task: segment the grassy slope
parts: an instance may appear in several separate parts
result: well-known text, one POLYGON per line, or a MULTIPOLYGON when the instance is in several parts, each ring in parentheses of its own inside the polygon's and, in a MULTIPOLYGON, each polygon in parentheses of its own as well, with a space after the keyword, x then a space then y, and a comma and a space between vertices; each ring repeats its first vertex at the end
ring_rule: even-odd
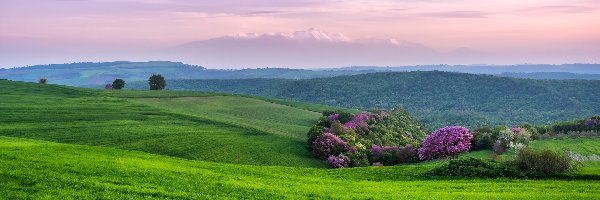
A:
POLYGON ((0 137, 0 199, 27 199, 96 198, 100 197, 109 199, 126 198, 186 199, 191 198, 238 198, 271 199, 296 198, 344 198, 361 199, 365 198, 386 199, 471 199, 476 198, 493 199, 597 199, 600 182, 596 181, 536 180, 491 179, 475 180, 427 180, 415 175, 434 166, 430 164, 379 168, 375 167, 334 170, 223 164, 186 160, 151 154, 98 147, 64 144, 6 137, 0 137))
POLYGON ((315 112, 307 112, 292 107, 270 103, 255 99, 241 97, 225 96, 213 96, 209 97, 163 98, 136 99, 136 102, 140 102, 149 105, 155 106, 162 109, 171 110, 178 113, 183 113, 230 124, 261 130, 278 135, 289 137, 302 141, 306 139, 306 134, 310 128, 321 115, 315 112))
MULTIPOLYGON (((263 165, 272 165, 322 167, 325 162, 314 159, 306 149, 304 140, 292 139, 267 132, 263 129, 252 129, 199 117, 174 113, 133 102, 126 99, 105 96, 106 92, 50 85, 41 85, 16 82, 0 81, 1 100, 0 109, 2 116, 0 120, 0 135, 39 139, 67 143, 114 147, 192 159, 220 162, 263 165)), ((309 113, 301 116, 316 120, 319 114, 296 109, 296 113, 309 113)), ((244 100, 256 103, 254 99, 240 98, 242 102, 236 102, 244 105, 244 100)), ((307 126, 296 129, 296 135, 303 129, 309 130, 307 126)), ((163 97, 169 92, 153 92, 163 97)), ((291 113, 294 109, 283 105, 291 113)), ((211 95, 199 93, 195 95, 211 95)), ((280 105, 273 105, 274 109, 280 105)), ((232 116, 237 112, 231 112, 232 116)))

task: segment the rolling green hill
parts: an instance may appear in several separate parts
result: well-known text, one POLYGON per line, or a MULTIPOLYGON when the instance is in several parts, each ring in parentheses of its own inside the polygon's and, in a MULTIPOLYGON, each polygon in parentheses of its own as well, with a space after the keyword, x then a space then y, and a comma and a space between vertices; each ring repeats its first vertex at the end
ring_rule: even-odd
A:
POLYGON ((2 100, 0 107, 0 135, 45 140, 57 142, 110 147, 147 152, 190 159, 245 164, 320 167, 324 166, 323 162, 312 158, 305 146, 306 134, 310 127, 319 117, 319 113, 253 98, 211 93, 185 92, 181 93, 165 91, 106 91, 8 81, 0 81, 0 96, 2 100), (245 110, 241 105, 252 105, 245 110), (253 115, 254 111, 263 115, 253 115))
POLYGON ((339 199, 535 199, 597 199, 600 182, 593 180, 531 180, 509 179, 432 179, 419 176, 419 174, 435 166, 436 163, 390 167, 373 167, 330 170, 320 169, 225 164, 187 160, 152 154, 99 147, 65 144, 7 137, 0 137, 0 199, 94 199, 98 198, 117 199, 213 199, 217 198, 264 199, 332 198, 339 199))
MULTIPOLYGON (((546 124, 557 121, 565 121, 587 116, 600 115, 600 80, 539 80, 521 79, 447 72, 430 71, 424 72, 379 73, 300 80, 276 79, 207 80, 168 80, 170 90, 188 90, 211 91, 248 94, 324 104, 335 106, 362 109, 403 107, 416 116, 418 119, 434 128, 450 125, 463 125, 471 127, 528 122, 538 124, 546 124)), ((135 83, 130 86, 138 89, 148 87, 143 83, 135 83)))
MULTIPOLYGON (((405 198, 418 199, 598 199, 600 162, 592 161, 584 163, 584 170, 560 178, 536 180, 514 179, 457 179, 427 177, 423 173, 447 161, 443 160, 388 167, 370 167, 343 169, 317 169, 325 164, 308 156, 302 134, 319 114, 306 108, 317 111, 331 107, 287 101, 203 92, 96 90, 8 81, 0 81, 1 112, 0 123, 0 199, 205 199, 226 198, 249 199, 401 199, 405 198)), ((599 139, 538 140, 531 143, 534 148, 557 148, 568 147, 578 154, 587 155, 598 153, 599 139)), ((461 157, 490 157, 490 151, 479 151, 461 155, 461 157)))

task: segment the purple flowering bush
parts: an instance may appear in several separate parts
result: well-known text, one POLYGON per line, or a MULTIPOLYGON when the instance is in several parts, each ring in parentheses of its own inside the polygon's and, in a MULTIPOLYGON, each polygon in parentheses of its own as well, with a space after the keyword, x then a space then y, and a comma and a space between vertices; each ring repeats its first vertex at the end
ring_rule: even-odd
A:
POLYGON ((599 125, 599 123, 597 119, 591 118, 589 120, 588 118, 585 122, 585 126, 588 127, 595 127, 599 125))
POLYGON ((330 167, 333 168, 347 168, 350 166, 350 162, 351 162, 350 158, 342 154, 337 156, 330 155, 327 160, 330 167))
POLYGON ((316 157, 324 159, 330 158, 328 157, 332 156, 336 156, 342 153, 346 152, 350 150, 350 148, 346 142, 342 140, 337 136, 331 133, 326 133, 316 138, 317 139, 313 143, 312 150, 313 148, 313 153, 316 157))
POLYGON ((469 151, 471 147, 471 140, 473 136, 467 128, 460 126, 452 126, 439 129, 433 133, 428 136, 423 142, 422 147, 418 151, 419 156, 420 160, 429 160, 446 158, 450 157, 451 158, 458 156, 460 153, 469 151))
POLYGON ((418 161, 417 149, 413 146, 420 144, 421 140, 427 131, 416 120, 412 119, 406 111, 400 110, 394 110, 390 112, 382 111, 365 112, 354 115, 338 111, 334 112, 325 111, 318 123, 311 128, 308 134, 308 141, 309 147, 315 157, 327 160, 332 167, 340 168, 338 166, 347 167, 370 166, 374 163, 378 162, 384 165, 393 165, 403 163, 418 161), (339 163, 346 163, 345 165, 339 163))

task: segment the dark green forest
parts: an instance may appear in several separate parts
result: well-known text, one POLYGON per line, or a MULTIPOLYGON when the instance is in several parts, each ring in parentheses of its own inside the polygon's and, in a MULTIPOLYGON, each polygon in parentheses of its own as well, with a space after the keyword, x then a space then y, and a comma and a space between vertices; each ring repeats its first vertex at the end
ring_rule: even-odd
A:
MULTIPOLYGON (((534 80, 447 72, 431 71, 429 72, 400 72, 378 73, 299 80, 281 79, 200 80, 168 80, 168 90, 198 90, 248 94, 324 104, 342 107, 364 109, 390 109, 400 107, 406 109, 431 128, 436 128, 448 125, 460 125, 472 127, 519 124, 525 122, 537 124, 549 124, 553 122, 571 120, 600 114, 600 80, 534 80)), ((146 85, 138 82, 129 86, 138 89, 145 89, 146 85)))

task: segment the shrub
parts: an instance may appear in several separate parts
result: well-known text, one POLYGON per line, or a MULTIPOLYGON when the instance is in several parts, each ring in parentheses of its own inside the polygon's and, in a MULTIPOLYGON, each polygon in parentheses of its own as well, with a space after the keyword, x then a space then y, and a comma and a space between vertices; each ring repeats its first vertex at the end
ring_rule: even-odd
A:
POLYGON ((465 152, 469 151, 471 147, 471 143, 472 135, 467 128, 459 126, 453 126, 449 127, 446 127, 439 129, 427 137, 423 142, 422 147, 418 150, 419 158, 422 160, 428 160, 444 158, 450 157, 451 158, 458 156, 461 152, 465 152))
POLYGON ((489 149, 491 149, 494 142, 494 140, 491 129, 488 130, 476 129, 475 133, 473 134, 473 138, 471 142, 472 144, 472 150, 489 149))
POLYGON ((166 86, 166 82, 163 76, 159 74, 153 74, 149 79, 148 83, 149 83, 150 90, 163 90, 166 86))
POLYGON ((313 148, 313 154, 317 157, 323 159, 328 159, 331 155, 336 156, 348 151, 349 149, 347 142, 342 141, 339 137, 330 133, 326 133, 319 136, 313 143, 312 150, 313 148))
POLYGON ((325 111, 317 124, 313 125, 307 134, 309 147, 315 156, 321 159, 329 159, 330 155, 337 156, 343 154, 351 160, 349 167, 368 166, 375 162, 380 162, 386 165, 393 165, 401 163, 412 162, 418 161, 418 155, 416 150, 413 145, 419 144, 422 137, 426 131, 420 124, 410 117, 408 113, 399 109, 397 109, 391 112, 379 111, 366 112, 354 115, 348 114, 344 112, 334 111, 325 111), (385 150, 374 156, 370 148, 373 145, 378 146, 382 146, 385 150))
POLYGON ((120 89, 124 88, 125 86, 125 81, 122 79, 115 79, 112 84, 112 88, 115 89, 119 90, 120 89))
POLYGON ((373 163, 378 162, 383 164, 387 166, 397 165, 398 164, 414 162, 418 161, 418 156, 417 151, 412 144, 408 144, 408 145, 404 147, 392 146, 383 146, 381 147, 376 145, 372 145, 371 150, 371 154, 372 156, 371 161, 373 163))
POLYGON ((333 168, 345 168, 349 167, 351 161, 350 158, 342 154, 337 156, 330 155, 327 160, 330 167, 333 168))
POLYGON ((47 84, 48 80, 47 78, 40 78, 38 81, 39 84, 47 84))
MULTIPOLYGON (((528 145, 531 139, 531 134, 527 129, 515 126, 511 128, 510 129, 506 128, 503 130, 501 130, 498 136, 498 141, 500 141, 500 145, 502 145, 505 149, 509 149, 518 150, 528 145)), ((497 153, 501 153, 503 151, 497 151, 497 153)))
POLYGON ((520 176, 520 172, 519 172, 508 164, 504 163, 500 163, 492 160, 486 160, 475 158, 467 158, 465 159, 451 160, 446 164, 437 167, 427 172, 427 175, 436 176, 447 176, 470 177, 486 177, 490 178, 497 177, 511 177, 520 176))
POLYGON ((113 88, 112 84, 106 84, 104 88, 107 89, 112 89, 113 88))
POLYGON ((523 148, 518 152, 517 156, 514 161, 515 166, 519 169, 526 172, 535 174, 544 175, 548 175, 568 172, 570 170, 574 169, 574 162, 566 153, 553 151, 551 150, 535 151, 529 148, 523 148))
POLYGON ((323 134, 323 131, 324 127, 319 125, 314 125, 316 126, 312 126, 307 135, 308 139, 307 140, 307 144, 310 150, 312 150, 312 147, 314 142, 317 138, 323 134))
POLYGON ((504 146, 500 140, 496 140, 492 147, 493 152, 497 154, 502 154, 506 152, 507 148, 504 146))

